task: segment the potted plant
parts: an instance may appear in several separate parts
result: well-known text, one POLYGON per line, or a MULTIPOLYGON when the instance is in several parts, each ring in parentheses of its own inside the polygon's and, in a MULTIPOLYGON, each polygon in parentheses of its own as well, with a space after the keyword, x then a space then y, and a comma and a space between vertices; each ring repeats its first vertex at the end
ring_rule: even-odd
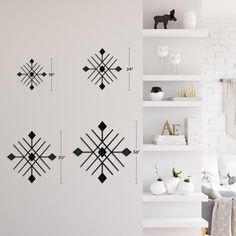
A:
POLYGON ((163 98, 164 94, 161 88, 162 87, 152 87, 150 94, 151 100, 154 101, 161 101, 163 98))
POLYGON ((192 182, 191 181, 191 176, 188 176, 188 178, 185 178, 184 181, 180 182, 178 186, 178 192, 183 195, 187 195, 193 193, 194 191, 194 186, 192 182))
POLYGON ((180 176, 182 172, 183 171, 176 171, 174 167, 172 170, 172 176, 166 178, 165 180, 165 184, 168 194, 174 194, 176 192, 181 179, 180 180, 180 176))
POLYGON ((155 171, 157 175, 157 180, 150 185, 150 190, 153 195, 158 195, 165 194, 166 192, 166 188, 164 182, 158 173, 158 170, 156 164, 155 166, 155 170, 157 171, 155 171))

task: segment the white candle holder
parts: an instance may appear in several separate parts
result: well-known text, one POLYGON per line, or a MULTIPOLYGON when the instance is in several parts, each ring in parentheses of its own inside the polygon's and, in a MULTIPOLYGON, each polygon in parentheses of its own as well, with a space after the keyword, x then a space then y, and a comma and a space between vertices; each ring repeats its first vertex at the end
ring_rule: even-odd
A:
POLYGON ((168 54, 168 46, 166 45, 162 46, 164 45, 159 45, 157 50, 157 54, 159 57, 159 73, 161 74, 165 74, 166 72, 166 61, 165 57, 166 58, 168 54))

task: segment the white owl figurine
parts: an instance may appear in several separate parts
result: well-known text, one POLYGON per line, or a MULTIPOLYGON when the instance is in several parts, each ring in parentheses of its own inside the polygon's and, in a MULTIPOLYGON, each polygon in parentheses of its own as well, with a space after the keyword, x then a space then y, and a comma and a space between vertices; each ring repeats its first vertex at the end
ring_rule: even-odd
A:
POLYGON ((170 62, 174 65, 179 65, 181 62, 181 55, 179 54, 171 54, 170 57, 170 62))
POLYGON ((162 58, 167 56, 168 54, 168 46, 166 45, 162 46, 164 45, 159 45, 157 51, 158 56, 162 58))

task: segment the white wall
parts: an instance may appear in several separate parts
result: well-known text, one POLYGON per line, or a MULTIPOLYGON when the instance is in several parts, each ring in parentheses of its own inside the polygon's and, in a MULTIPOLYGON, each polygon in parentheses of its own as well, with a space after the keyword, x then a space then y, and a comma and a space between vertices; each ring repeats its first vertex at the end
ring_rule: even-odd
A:
MULTIPOLYGON (((142 178, 140 170, 138 174, 138 184, 135 184, 135 161, 134 154, 122 159, 126 168, 119 167, 119 172, 114 171, 114 176, 108 175, 108 179, 103 185, 97 180, 98 175, 91 176, 91 172, 86 172, 84 168, 80 168, 81 158, 76 157, 72 152, 78 147, 83 146, 80 137, 84 137, 102 121, 103 121, 121 137, 125 137, 124 145, 133 150, 135 146, 135 120, 139 120, 138 141, 139 148, 142 142, 142 129, 140 125, 142 121, 142 86, 141 77, 142 59, 141 55, 142 41, 142 2, 135 0, 122 3, 117 0, 59 0, 43 0, 39 1, 25 0, 20 1, 11 0, 0 2, 0 26, 1 30, 0 59, 1 68, 0 85, 0 105, 1 109, 0 124, 0 144, 1 148, 0 171, 0 236, 7 236, 93 236, 127 236, 134 235, 141 236, 142 228, 142 178), (59 129, 63 129, 63 153, 66 157, 63 162, 63 184, 59 185, 59 176, 60 168, 58 159, 50 163, 51 170, 36 179, 32 185, 28 180, 27 176, 23 177, 13 169, 14 164, 6 157, 14 151, 13 144, 27 136, 32 129, 39 137, 51 144, 50 151, 59 156, 59 129), (103 47, 118 59, 117 63, 123 68, 118 79, 103 91, 86 79, 88 75, 81 69, 87 64, 87 59, 103 47), (50 82, 47 76, 42 84, 32 91, 20 82, 17 76, 21 66, 32 58, 44 66, 46 73, 50 71, 50 57, 54 57, 54 91, 50 92, 50 82), (131 78, 131 92, 128 91, 128 75, 126 69, 128 61, 128 46, 132 49, 132 64, 134 68, 131 78)), ((139 171, 142 166, 139 161, 139 171)))
POLYGON ((228 153, 236 153, 236 141, 227 135, 225 131, 225 117, 223 113, 223 83, 218 82, 220 78, 227 78, 236 77, 236 21, 222 24, 220 20, 216 22, 205 22, 203 27, 209 28, 210 33, 209 38, 204 43, 203 66, 203 72, 206 76, 206 81, 203 82, 203 96, 204 102, 202 120, 202 139, 205 155, 203 159, 207 167, 211 161, 211 156, 217 158, 217 154, 228 153))
POLYGON ((203 18, 223 18, 221 19, 230 18, 236 18, 236 4, 235 0, 224 0, 226 1, 218 0, 202 0, 202 14, 203 18))

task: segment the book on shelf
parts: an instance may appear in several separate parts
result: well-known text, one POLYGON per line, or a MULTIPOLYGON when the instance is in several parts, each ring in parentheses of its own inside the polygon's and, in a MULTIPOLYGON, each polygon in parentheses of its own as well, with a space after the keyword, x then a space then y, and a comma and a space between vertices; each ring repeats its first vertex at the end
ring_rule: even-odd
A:
POLYGON ((187 141, 188 145, 195 145, 199 144, 200 138, 200 129, 199 120, 195 118, 186 118, 185 121, 185 134, 187 141))
POLYGON ((183 135, 155 135, 153 139, 153 143, 157 145, 187 145, 185 136, 183 135))
POLYGON ((202 101, 202 98, 200 97, 169 97, 168 100, 171 101, 202 101))

